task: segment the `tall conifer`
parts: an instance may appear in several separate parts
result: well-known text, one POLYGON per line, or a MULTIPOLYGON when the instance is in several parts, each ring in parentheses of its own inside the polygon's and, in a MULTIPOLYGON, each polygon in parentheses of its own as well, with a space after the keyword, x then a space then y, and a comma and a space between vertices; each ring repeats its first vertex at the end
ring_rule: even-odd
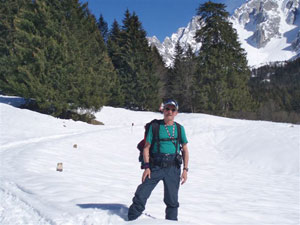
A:
MULTIPOLYGON (((13 84, 17 84, 19 79, 17 75, 16 77, 17 71, 17 67, 19 60, 16 54, 16 23, 17 19, 24 7, 28 5, 30 1, 28 0, 12 0, 10 1, 1 1, 0 14, 0 75, 0 90, 6 93, 11 94, 16 94, 15 89, 13 84)), ((24 87, 17 88, 19 93, 21 92, 20 89, 26 88, 24 87)))
POLYGON ((170 85, 169 90, 172 95, 178 102, 180 106, 180 111, 190 112, 195 112, 194 106, 195 96, 195 75, 196 67, 195 60, 195 56, 190 45, 185 53, 180 46, 179 42, 178 42, 175 49, 176 53, 173 67, 170 71, 170 85))
POLYGON ((98 25, 98 27, 102 36, 104 41, 107 42, 108 36, 109 35, 108 32, 108 25, 106 21, 104 19, 103 15, 101 14, 97 23, 98 25))
POLYGON ((159 80, 155 74, 157 70, 154 63, 153 54, 148 44, 146 37, 146 33, 142 27, 137 15, 133 12, 132 16, 128 9, 126 10, 122 28, 119 30, 115 23, 109 39, 108 47, 109 49, 109 53, 116 69, 121 83, 121 88, 125 98, 125 106, 130 108, 143 110, 156 109, 159 104, 158 91, 159 93, 159 80))
POLYGON ((196 32, 196 40, 202 43, 198 59, 198 73, 197 77, 198 89, 198 97, 199 101, 197 105, 199 110, 206 110, 225 114, 229 111, 251 110, 253 106, 253 102, 248 90, 247 83, 250 78, 250 70, 247 65, 246 54, 238 41, 236 30, 232 28, 232 24, 228 20, 229 13, 225 11, 225 5, 214 3, 210 1, 200 5, 197 13, 200 17, 199 22, 202 28, 196 32), (206 101, 204 104, 203 99, 206 101))

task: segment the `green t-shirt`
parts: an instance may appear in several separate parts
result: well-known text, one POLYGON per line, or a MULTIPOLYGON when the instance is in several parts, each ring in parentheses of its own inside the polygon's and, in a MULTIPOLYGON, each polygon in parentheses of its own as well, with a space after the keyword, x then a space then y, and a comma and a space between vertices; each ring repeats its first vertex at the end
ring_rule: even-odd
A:
MULTIPOLYGON (((160 141, 160 153, 169 154, 175 154, 175 146, 172 142, 171 140, 169 141, 160 141)), ((165 139, 170 138, 164 124, 160 124, 159 129, 159 138, 161 139, 165 139)), ((147 133, 146 142, 147 142, 151 144, 153 138, 152 125, 150 125, 148 135, 147 133)), ((188 143, 186 136, 184 127, 182 125, 181 128, 181 140, 182 144, 188 143)), ((169 125, 171 126, 167 126, 170 135, 172 136, 173 132, 173 125, 169 125)), ((177 126, 175 125, 174 139, 178 137, 177 126)), ((157 153, 157 145, 155 142, 152 151, 153 153, 157 153)), ((176 145, 177 140, 174 140, 174 141, 176 145)), ((179 151, 179 144, 178 146, 178 153, 179 151)))

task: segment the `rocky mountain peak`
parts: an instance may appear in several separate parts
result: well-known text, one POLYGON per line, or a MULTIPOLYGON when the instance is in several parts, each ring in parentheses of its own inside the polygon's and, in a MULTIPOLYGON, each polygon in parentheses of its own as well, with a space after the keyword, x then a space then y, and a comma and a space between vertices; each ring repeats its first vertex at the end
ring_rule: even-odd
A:
POLYGON ((299 0, 287 0, 282 4, 283 10, 287 16, 286 18, 286 22, 289 24, 294 24, 296 20, 298 14, 299 17, 298 11, 299 9, 299 0))
POLYGON ((257 48, 261 48, 266 46, 272 38, 281 38, 283 34, 283 30, 284 22, 289 25, 293 25, 296 21, 298 12, 299 4, 299 0, 251 0, 246 3, 236 10, 232 17, 232 20, 236 20, 240 24, 244 26, 247 31, 253 32, 253 35, 247 40, 248 44, 249 44, 257 48))
MULTIPOLYGON (((248 54, 248 60, 250 65, 256 65, 259 61, 263 62, 283 60, 287 60, 300 53, 300 35, 299 31, 300 23, 300 0, 248 0, 248 1, 235 10, 230 19, 239 36, 242 46, 248 54), (274 48, 279 48, 275 51, 277 55, 274 55, 274 48), (258 59, 258 55, 262 56, 258 59)), ((175 47, 178 40, 183 49, 187 50, 189 44, 195 52, 200 51, 201 43, 196 43, 194 37, 197 29, 201 29, 196 15, 185 28, 179 28, 177 32, 170 37, 166 37, 162 44, 157 39, 153 41, 153 38, 148 38, 149 43, 155 45, 162 56, 167 66, 172 66, 175 52, 175 47)))
POLYGON ((149 38, 148 36, 148 42, 152 45, 154 44, 157 48, 160 54, 162 55, 166 65, 171 67, 175 56, 175 47, 178 40, 180 44, 180 45, 183 49, 185 52, 187 50, 189 45, 191 46, 194 52, 198 52, 201 46, 201 43, 197 43, 194 38, 195 34, 196 34, 196 30, 200 29, 200 25, 197 21, 200 17, 196 16, 192 18, 192 20, 188 23, 187 27, 177 29, 177 33, 173 33, 171 37, 166 37, 163 42, 164 43, 160 43, 157 39, 153 41, 153 37, 149 38))

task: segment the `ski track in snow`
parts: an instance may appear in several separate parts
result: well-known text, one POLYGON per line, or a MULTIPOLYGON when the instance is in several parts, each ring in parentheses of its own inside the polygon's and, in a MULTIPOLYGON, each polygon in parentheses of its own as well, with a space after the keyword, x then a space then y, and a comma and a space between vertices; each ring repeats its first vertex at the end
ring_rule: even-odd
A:
POLYGON ((1 206, 0 204, 0 224, 11 224, 20 225, 27 224, 38 225, 36 224, 51 225, 55 223, 48 221, 40 215, 40 213, 25 202, 21 200, 17 197, 6 190, 1 189, 0 187, 1 206))
POLYGON ((41 142, 49 141, 53 141, 57 139, 67 138, 68 137, 82 134, 84 133, 74 133, 76 134, 59 135, 47 136, 45 137, 33 138, 26 140, 13 142, 11 143, 4 144, 0 147, 3 149, 15 147, 19 147, 25 145, 35 143, 35 144, 39 144, 41 142))
MULTIPOLYGON (((135 148, 136 144, 143 135, 143 123, 162 115, 155 113, 131 112, 127 110, 106 107, 96 116, 107 125, 98 127, 69 121, 66 130, 59 130, 65 120, 50 119, 47 125, 49 131, 44 135, 34 133, 40 125, 35 125, 30 129, 19 125, 18 121, 26 120, 30 124, 31 115, 22 117, 24 111, 0 103, 1 113, 9 113, 17 122, 13 125, 2 120, 0 130, 7 130, 9 134, 17 133, 21 138, 17 140, 11 137, 2 136, 0 154, 0 224, 6 225, 19 224, 61 225, 124 224, 174 224, 174 222, 164 220, 163 186, 160 182, 149 199, 144 213, 138 220, 131 222, 126 221, 128 207, 138 184, 142 173, 137 162, 138 152, 135 148), (64 171, 60 173, 55 171, 56 163, 61 161, 64 163, 64 171), (78 144, 78 149, 73 148, 74 143, 78 144), (131 126, 132 121, 137 125, 131 126)), ((295 161, 283 157, 283 152, 299 158, 300 126, 257 121, 233 120, 198 114, 179 114, 178 121, 185 126, 189 142, 190 156, 190 170, 187 183, 180 187, 179 198, 180 198, 179 221, 175 224, 227 225, 225 224, 286 225, 299 224, 300 191, 299 184, 299 170, 295 172, 295 161), (268 155, 273 148, 278 156, 274 159, 268 155), (265 148, 264 152, 255 151, 260 148, 265 148), (287 163, 291 163, 291 169, 287 163)), ((46 116, 33 113, 36 117, 43 118, 46 116)))

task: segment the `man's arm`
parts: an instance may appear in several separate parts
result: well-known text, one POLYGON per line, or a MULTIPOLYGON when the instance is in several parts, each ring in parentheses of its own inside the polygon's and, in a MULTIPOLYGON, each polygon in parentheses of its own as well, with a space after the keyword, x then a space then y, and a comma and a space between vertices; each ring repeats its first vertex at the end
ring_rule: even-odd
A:
MULTIPOLYGON (((150 161, 150 148, 151 144, 147 142, 146 141, 143 151, 143 155, 144 163, 149 163, 150 161)), ((151 176, 151 172, 150 168, 146 168, 144 171, 142 178, 142 182, 144 182, 147 176, 148 177, 149 177, 150 180, 151 176)))
POLYGON ((149 155, 150 151, 150 148, 151 144, 147 142, 145 142, 145 145, 143 151, 143 157, 144 163, 149 163, 150 161, 150 153, 149 155))
MULTIPOLYGON (((189 153, 188 149, 187 144, 183 144, 182 149, 183 147, 183 164, 184 168, 188 168, 189 157, 189 153)), ((184 184, 186 182, 187 178, 187 170, 184 169, 182 173, 181 180, 182 180, 181 184, 184 184)))

